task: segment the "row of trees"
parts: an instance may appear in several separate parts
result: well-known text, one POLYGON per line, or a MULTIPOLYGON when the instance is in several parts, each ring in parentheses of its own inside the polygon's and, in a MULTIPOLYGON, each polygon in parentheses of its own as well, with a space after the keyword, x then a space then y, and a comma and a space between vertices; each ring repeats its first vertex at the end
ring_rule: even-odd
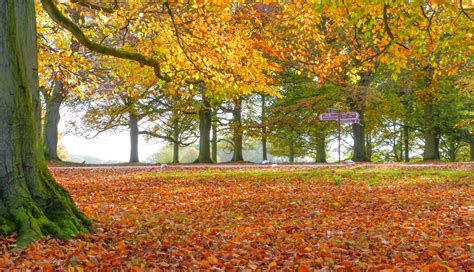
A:
POLYGON ((43 67, 44 83, 49 89, 44 95, 46 103, 45 156, 56 161, 57 131, 60 104, 69 96, 70 105, 82 114, 69 127, 77 133, 91 138, 107 130, 126 128, 130 130, 131 149, 130 162, 138 162, 138 136, 142 135, 167 141, 173 146, 173 162, 179 162, 179 148, 199 142, 199 162, 216 162, 218 142, 225 142, 234 155, 232 161, 244 161, 242 153, 244 141, 261 141, 264 161, 269 151, 272 155, 287 156, 290 162, 299 157, 314 157, 317 162, 326 162, 328 143, 334 137, 335 125, 321 123, 316 116, 330 106, 360 113, 361 121, 346 131, 354 140, 345 144, 352 152, 346 155, 356 161, 386 160, 395 161, 410 161, 410 155, 422 150, 424 160, 458 160, 457 155, 469 146, 473 148, 471 114, 472 97, 471 56, 467 47, 462 46, 464 33, 468 33, 470 17, 459 13, 465 11, 463 7, 451 4, 437 5, 422 2, 389 6, 385 4, 339 8, 329 5, 325 10, 316 5, 240 4, 211 6, 162 4, 161 9, 136 2, 111 6, 68 6, 64 8, 71 18, 55 18, 64 28, 83 35, 82 30, 71 27, 67 23, 87 24, 87 30, 96 36, 103 37, 102 43, 81 47, 75 39, 65 43, 68 32, 58 27, 43 13, 38 22, 43 26, 41 44, 46 56, 43 67), (173 59, 162 59, 167 72, 156 75, 156 69, 145 68, 156 65, 145 58, 159 53, 173 55, 173 59), (147 52, 131 57, 103 46, 106 42, 123 48, 147 52), (292 12, 303 7, 308 10, 297 19, 291 17, 292 12), (145 26, 153 25, 158 20, 164 21, 160 31, 145 26), (117 56, 127 60, 112 59, 96 53, 89 50, 117 56), (232 30, 226 25, 216 32, 217 25, 232 24, 232 30), (249 32, 245 35, 236 34, 236 30, 249 32), (163 45, 164 34, 170 36, 163 45), (267 150, 267 142, 271 142, 271 149, 267 150))
MULTIPOLYGON (((57 127, 60 106, 66 101, 86 108, 92 124, 104 124, 96 131, 125 124, 130 127, 132 143, 141 134, 162 138, 182 146, 199 136, 199 162, 211 162, 215 150, 219 128, 229 130, 235 160, 242 160, 243 134, 261 139, 265 151, 267 140, 287 151, 290 157, 302 156, 314 148, 320 161, 324 159, 324 144, 330 136, 330 125, 314 123, 315 113, 329 105, 360 112, 361 124, 352 124, 353 160, 366 162, 377 148, 375 134, 393 129, 393 154, 402 141, 405 150, 417 132, 422 134, 425 160, 439 159, 443 138, 468 140, 472 144, 469 122, 464 111, 469 105, 459 97, 468 97, 472 87, 470 47, 464 45, 471 40, 471 9, 451 1, 374 2, 365 0, 337 4, 321 1, 288 4, 223 2, 211 4, 162 2, 151 5, 145 1, 87 0, 60 1, 48 0, 32 1, 0 0, 0 170, 0 235, 18 231, 19 246, 49 234, 64 238, 89 229, 92 222, 79 211, 65 189, 56 183, 49 173, 42 150, 49 159, 56 159, 57 127), (44 97, 46 110, 41 128, 40 91, 44 97), (247 106, 259 98, 261 107, 258 114, 251 114, 255 108, 247 106), (230 115, 230 125, 221 124, 225 116, 230 115), (459 133, 450 133, 454 127, 459 133)), ((132 148, 131 160, 138 160, 137 151, 132 148)), ((447 149, 457 149, 456 144, 447 144, 447 149)))

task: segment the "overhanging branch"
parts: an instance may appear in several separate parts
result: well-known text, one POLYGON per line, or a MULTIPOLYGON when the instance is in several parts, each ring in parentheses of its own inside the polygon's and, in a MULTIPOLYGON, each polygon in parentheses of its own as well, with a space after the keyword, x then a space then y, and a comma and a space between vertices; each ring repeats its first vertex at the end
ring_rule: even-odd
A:
POLYGON ((156 76, 165 81, 169 81, 171 80, 168 75, 162 73, 161 70, 160 63, 156 60, 136 52, 132 52, 102 45, 89 39, 80 28, 80 27, 64 15, 58 8, 54 2, 54 0, 41 0, 44 9, 53 20, 61 26, 68 30, 80 43, 90 50, 102 54, 135 61, 145 66, 153 67, 156 76))

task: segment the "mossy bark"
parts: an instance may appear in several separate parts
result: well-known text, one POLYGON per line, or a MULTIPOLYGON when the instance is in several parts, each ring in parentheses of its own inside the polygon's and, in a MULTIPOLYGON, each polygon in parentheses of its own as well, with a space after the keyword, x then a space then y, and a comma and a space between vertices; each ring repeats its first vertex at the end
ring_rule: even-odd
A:
POLYGON ((18 232, 17 246, 21 247, 46 235, 62 238, 72 237, 75 233, 89 230, 92 222, 79 210, 66 190, 54 180, 47 169, 40 142, 40 105, 39 92, 37 86, 37 60, 35 10, 33 0, 18 1, 12 0, 1 0, 0 5, 0 235, 6 235, 13 232, 18 232))

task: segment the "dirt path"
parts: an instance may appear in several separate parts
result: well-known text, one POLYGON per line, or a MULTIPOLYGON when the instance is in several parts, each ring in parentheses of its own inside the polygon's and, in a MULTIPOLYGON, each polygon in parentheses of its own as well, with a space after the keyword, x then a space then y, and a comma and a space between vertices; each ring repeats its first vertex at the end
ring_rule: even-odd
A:
POLYGON ((260 164, 186 164, 148 165, 105 165, 101 166, 97 165, 91 166, 86 165, 76 166, 50 166, 49 169, 161 169, 165 168, 184 169, 231 169, 254 168, 321 168, 344 167, 392 167, 425 168, 442 168, 459 167, 474 168, 474 163, 467 162, 465 163, 355 163, 351 164, 347 163, 335 164, 260 164))

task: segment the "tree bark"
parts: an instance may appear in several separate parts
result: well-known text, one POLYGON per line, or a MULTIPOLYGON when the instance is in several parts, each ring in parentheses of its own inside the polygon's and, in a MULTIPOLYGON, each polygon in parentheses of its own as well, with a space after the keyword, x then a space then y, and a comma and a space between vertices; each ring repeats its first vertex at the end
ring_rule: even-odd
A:
POLYGON ((171 162, 175 163, 179 163, 179 147, 180 143, 179 138, 179 124, 177 119, 175 119, 173 123, 173 161, 171 162))
POLYGON ((262 145, 262 159, 263 161, 267 161, 268 160, 267 153, 267 139, 266 114, 266 105, 265 96, 263 93, 261 96, 262 101, 261 108, 261 113, 262 133, 262 137, 261 141, 262 145))
POLYGON ((239 98, 234 100, 234 108, 232 112, 233 116, 233 120, 232 124, 233 128, 233 135, 234 149, 232 161, 236 162, 237 161, 244 161, 243 154, 243 138, 242 115, 242 98, 239 98))
POLYGON ((372 80, 373 80, 374 74, 372 71, 361 72, 357 91, 355 95, 350 99, 349 103, 353 111, 357 111, 359 114, 359 123, 352 124, 353 138, 354 142, 353 149, 353 155, 352 160, 358 162, 366 162, 370 161, 370 156, 368 156, 365 144, 366 139, 365 130, 365 104, 366 98, 368 94, 368 89, 372 80))
POLYGON ((474 137, 471 137, 470 142, 470 161, 474 161, 474 137))
POLYGON ((424 120, 425 124, 424 137, 425 144, 424 149, 424 153, 423 157, 424 161, 432 161, 440 159, 439 154, 439 147, 436 130, 434 123, 433 109, 433 105, 431 101, 430 101, 425 104, 424 109, 424 120))
POLYGON ((203 95, 203 99, 201 107, 199 111, 199 129, 200 133, 199 150, 199 154, 197 162, 202 163, 211 163, 213 162, 211 158, 210 149, 210 135, 212 124, 212 114, 211 105, 209 101, 205 95, 203 95))
POLYGON ((405 162, 409 162, 410 161, 409 152, 409 129, 407 125, 405 125, 403 129, 403 134, 404 134, 403 138, 404 142, 404 158, 405 162))
POLYGON ((317 132, 316 135, 316 162, 321 163, 325 163, 326 161, 326 137, 325 133, 321 132, 317 132))
POLYGON ((212 118, 212 141, 211 145, 212 151, 212 160, 215 162, 217 162, 217 145, 218 141, 217 124, 218 120, 217 119, 217 114, 214 112, 213 111, 212 118))
POLYGON ((352 160, 358 162, 369 162, 370 160, 368 156, 367 155, 365 143, 365 133, 364 118, 365 110, 363 106, 362 108, 357 111, 359 114, 360 124, 356 124, 358 123, 352 124, 353 138, 354 142, 353 151, 353 155, 352 160))
POLYGON ((57 154, 58 138, 58 127, 61 116, 60 115, 60 107, 65 98, 65 93, 63 89, 63 84, 60 79, 55 79, 53 88, 50 94, 43 90, 43 96, 45 100, 46 108, 43 133, 43 143, 44 155, 46 160, 55 161, 61 161, 57 154))
POLYGON ((130 146, 131 144, 129 162, 132 163, 139 163, 138 146, 139 131, 138 126, 138 117, 134 114, 130 112, 129 115, 129 119, 130 139, 130 146))
POLYGON ((289 144, 289 162, 292 163, 295 161, 295 149, 294 142, 292 139, 289 144))
POLYGON ((22 247, 46 235, 62 238, 68 238, 81 231, 88 231, 92 222, 80 212, 67 191, 55 181, 49 172, 44 159, 42 147, 40 143, 41 124, 40 119, 40 101, 37 83, 37 58, 35 12, 34 1, 0 0, 0 170, 0 235, 6 235, 14 232, 18 232, 17 246, 22 247))

